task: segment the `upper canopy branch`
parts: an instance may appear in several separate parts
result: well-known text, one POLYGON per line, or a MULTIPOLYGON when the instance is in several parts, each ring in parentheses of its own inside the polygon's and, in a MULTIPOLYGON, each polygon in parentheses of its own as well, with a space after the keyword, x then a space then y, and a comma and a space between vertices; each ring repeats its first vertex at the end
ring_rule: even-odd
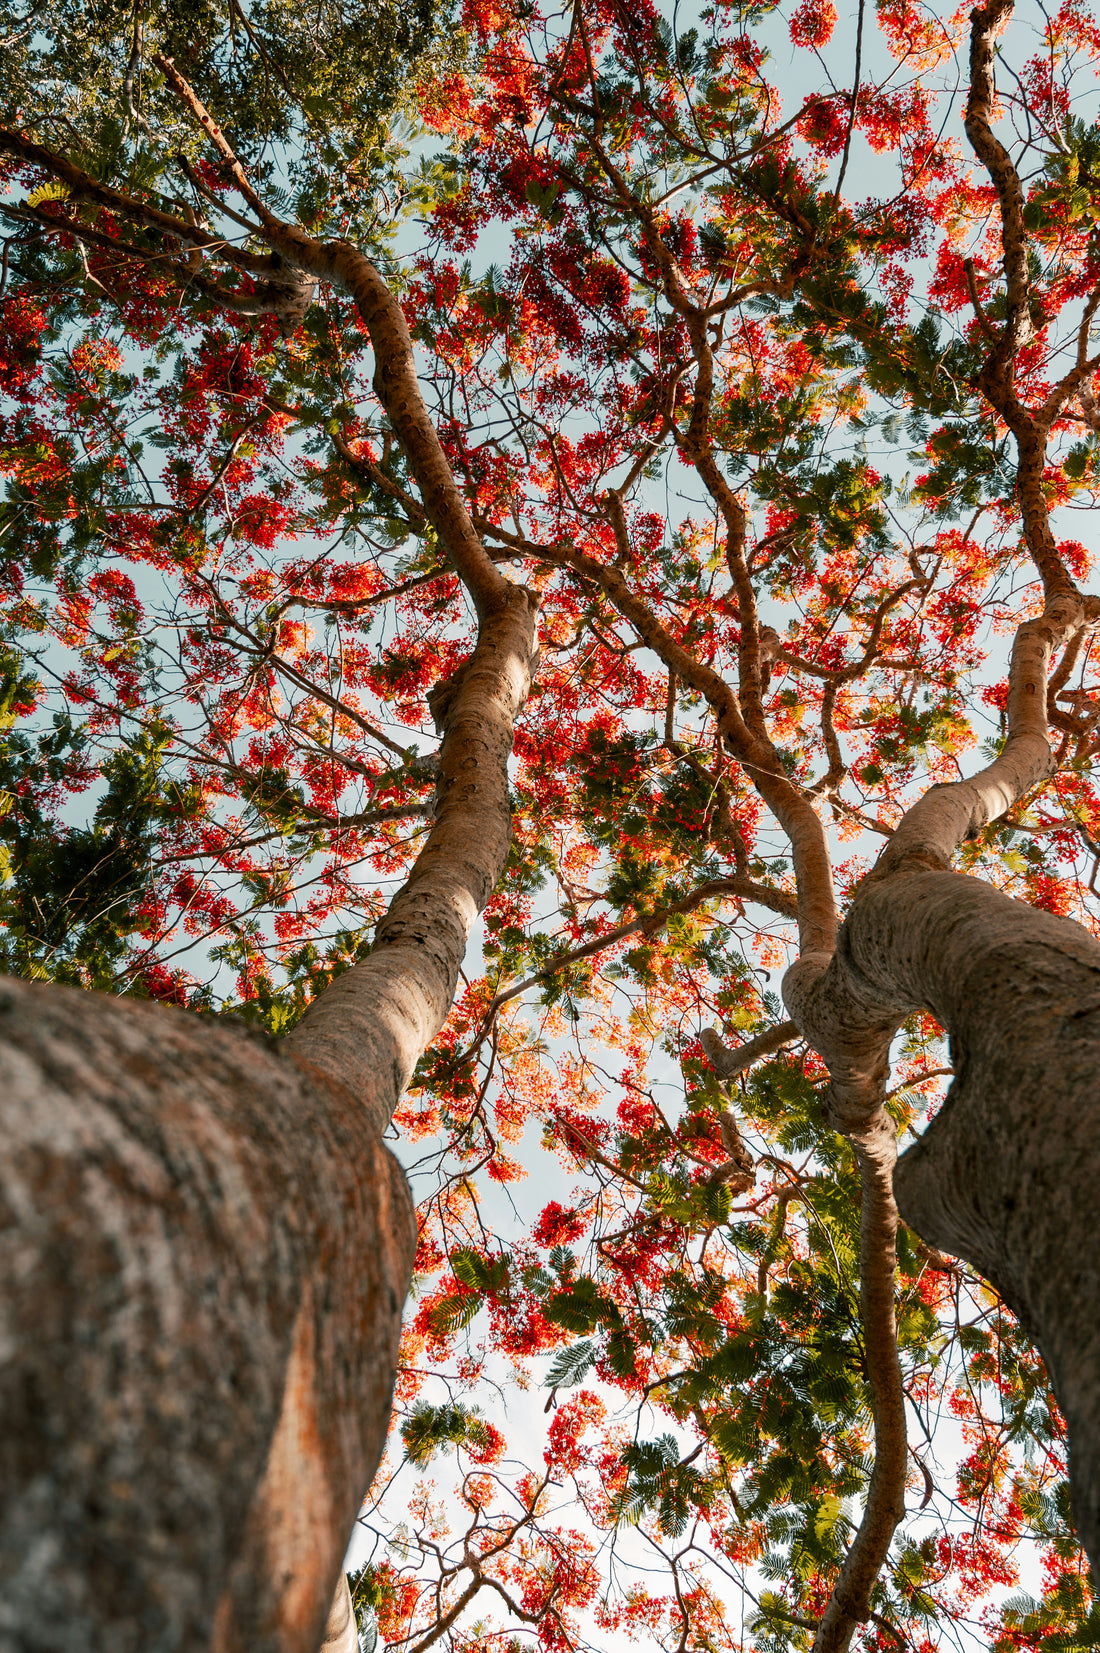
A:
POLYGON ((797 902, 794 893, 739 875, 707 881, 680 899, 625 922, 553 957, 539 971, 496 993, 483 1016, 474 1040, 449 1066, 454 1072, 474 1056, 490 1033, 500 1011, 505 1005, 559 972, 607 950, 633 935, 654 937, 677 916, 689 914, 708 901, 735 900, 743 907, 746 902, 763 906, 789 919, 796 918, 797 902))
POLYGON ((183 76, 179 74, 172 60, 163 54, 157 53, 152 60, 162 71, 173 90, 205 132, 221 156, 226 169, 241 196, 256 214, 264 228, 277 227, 281 222, 269 209, 250 183, 244 168, 231 145, 183 76))
POLYGON ((872 624, 860 658, 846 666, 828 667, 806 659, 785 645, 774 628, 766 627, 761 630, 761 640, 763 649, 769 659, 780 659, 796 670, 839 684, 856 680, 865 673, 875 661, 884 624, 889 613, 910 591, 926 589, 929 581, 910 579, 888 594, 877 606, 872 619, 872 624))
POLYGON ((63 231, 85 246, 95 247, 113 255, 116 260, 131 259, 150 265, 173 276, 184 288, 200 293, 225 312, 240 315, 285 315, 287 293, 272 279, 267 279, 253 292, 226 288, 202 274, 200 253, 193 246, 186 257, 181 258, 178 249, 141 247, 101 232, 59 211, 47 212, 35 207, 7 206, 4 210, 9 216, 32 223, 44 231, 63 231))
POLYGON ((10 129, 0 128, 0 151, 39 166, 65 184, 72 199, 100 206, 127 222, 154 231, 185 245, 223 257, 236 268, 259 277, 270 276, 272 269, 270 256, 244 252, 199 223, 190 223, 183 217, 163 212, 155 206, 100 182, 59 152, 53 151, 10 129))
POLYGON ((983 387, 996 393, 997 402, 1018 408, 1013 387, 1013 372, 1016 354, 1033 336, 1030 308, 1027 235, 1024 223, 1024 197, 1019 175, 1008 152, 992 131, 992 109, 996 93, 994 75, 995 38, 1014 9, 1014 0, 988 0, 971 13, 970 86, 965 115, 965 130, 973 148, 989 174, 1000 204, 1006 285, 1007 319, 995 348, 982 372, 983 387))
POLYGON ((376 358, 374 388, 405 451, 421 492, 423 507, 482 619, 507 605, 511 586, 489 558, 474 527, 422 397, 415 366, 411 336, 401 307, 377 268, 348 242, 320 242, 298 226, 284 222, 264 204, 228 141, 192 89, 167 58, 157 60, 175 90, 221 154, 239 190, 262 223, 263 235, 275 253, 293 268, 317 279, 329 280, 351 294, 370 335, 376 358))
POLYGON ((540 560, 570 568, 599 587, 611 603, 678 679, 703 696, 716 714, 721 737, 749 777, 791 841, 798 894, 798 922, 803 949, 831 948, 835 937, 837 918, 829 852, 822 824, 807 796, 783 771, 771 741, 759 738, 745 720, 737 695, 721 675, 678 642, 633 589, 621 569, 605 563, 567 543, 539 547, 505 530, 493 530, 504 540, 540 560))
MULTIPOLYGON (((965 119, 966 134, 995 187, 999 205, 1006 291, 1006 321, 979 376, 978 385, 1015 436, 1018 448, 1017 489, 1027 546, 1040 575, 1047 598, 1077 590, 1053 538, 1043 484, 1049 426, 1068 400, 1092 378, 1100 359, 1088 356, 1089 328, 1100 294, 1090 297, 1078 339, 1077 360, 1036 413, 1026 406, 1014 387, 1017 355, 1034 337, 1023 185, 1010 153, 992 131, 992 110, 995 97, 994 59, 996 35, 1013 10, 1015 0, 988 0, 971 14, 970 86, 965 119)), ((979 305, 979 319, 986 319, 979 305)))

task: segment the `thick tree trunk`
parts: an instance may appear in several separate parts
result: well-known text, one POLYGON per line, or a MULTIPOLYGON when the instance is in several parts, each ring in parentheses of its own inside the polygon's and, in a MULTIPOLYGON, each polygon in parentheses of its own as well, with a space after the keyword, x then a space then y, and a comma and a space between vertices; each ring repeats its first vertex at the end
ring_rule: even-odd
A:
POLYGON ((4 1138, 0 1162, 0 1464, 0 1647, 7 1653, 56 1653, 63 1647, 118 1653, 317 1653, 348 1533, 382 1448, 415 1233, 408 1187, 356 1097, 301 1060, 247 1030, 153 1006, 6 979, 0 986, 0 1069, 4 1138))
POLYGON ((529 688, 536 606, 525 591, 506 587, 504 601, 483 620, 478 645, 446 714, 436 824, 365 959, 323 994, 291 1037, 279 1044, 249 1030, 148 1005, 6 979, 0 986, 0 1375, 4 1503, 0 1511, 0 1653, 54 1653, 64 1645, 120 1653, 317 1653, 351 1526, 383 1447, 415 1234, 407 1185, 379 1139, 417 1058, 447 1017, 469 932, 500 875, 511 839, 506 775, 514 717, 529 688))
POLYGON ((1095 1232, 1100 1163, 1100 946, 1080 925, 1021 904, 975 879, 945 871, 913 870, 867 880, 852 905, 831 964, 803 995, 793 982, 790 999, 831 1065, 833 1122, 850 1130, 886 1059, 891 1035, 904 1017, 921 1008, 935 1014, 950 1036, 955 1079, 939 1116, 898 1162, 894 1186, 901 1215, 925 1240, 974 1264, 1002 1294, 1043 1354, 1070 1437, 1070 1476, 1079 1535, 1100 1578, 1100 1251, 1095 1232))

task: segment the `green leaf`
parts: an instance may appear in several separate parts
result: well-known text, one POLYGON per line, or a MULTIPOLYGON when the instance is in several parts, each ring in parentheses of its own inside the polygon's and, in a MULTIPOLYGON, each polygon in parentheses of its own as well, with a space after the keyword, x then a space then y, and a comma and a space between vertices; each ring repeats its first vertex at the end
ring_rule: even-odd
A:
POLYGON ((573 1387, 582 1382, 595 1360, 595 1345, 590 1341, 582 1341, 559 1350, 543 1380, 544 1386, 551 1388, 573 1387))
POLYGON ((429 1317, 430 1328, 435 1336, 446 1337, 463 1328, 472 1321, 481 1305, 481 1297, 476 1294, 463 1295, 447 1295, 434 1305, 429 1317))

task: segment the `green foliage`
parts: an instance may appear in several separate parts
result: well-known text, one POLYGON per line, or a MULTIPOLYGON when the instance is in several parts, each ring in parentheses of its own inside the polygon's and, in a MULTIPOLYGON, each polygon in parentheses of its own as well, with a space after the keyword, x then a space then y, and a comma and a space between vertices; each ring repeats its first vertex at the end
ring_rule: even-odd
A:
POLYGON ((618 1501, 617 1518, 621 1523, 636 1524, 646 1511, 654 1511, 659 1531, 675 1538, 684 1532, 692 1510, 706 1509, 708 1501, 706 1476, 691 1464, 680 1460, 680 1452, 674 1437, 667 1434, 654 1441, 630 1443, 623 1451, 622 1460, 628 1472, 628 1483, 618 1501))
POLYGON ((565 1345, 555 1356, 543 1380, 546 1386, 551 1388, 572 1387, 582 1382, 590 1370, 595 1358, 595 1345, 591 1340, 565 1345))
POLYGON ((417 1403, 402 1425, 401 1432, 409 1462, 423 1468, 439 1450, 462 1444, 466 1439, 474 1414, 458 1405, 433 1407, 427 1403, 417 1403))
POLYGON ((424 1469, 437 1453, 462 1446, 483 1448, 490 1439, 486 1424, 476 1408, 467 1408, 457 1404, 433 1406, 426 1402, 417 1402, 400 1427, 408 1461, 420 1469, 424 1469))
POLYGON ((425 50, 438 20, 434 0, 373 0, 326 0, 305 10, 290 0, 251 0, 246 8, 231 0, 155 0, 137 13, 125 0, 103 0, 95 6, 46 4, 35 11, 35 30, 9 45, 0 96, 5 118, 11 120, 16 107, 25 123, 64 117, 86 147, 78 159, 96 175, 138 186, 172 174, 172 152, 182 143, 185 154, 195 155, 195 128, 183 125, 152 58, 159 53, 173 60, 208 107, 214 109, 244 158, 254 161, 277 144, 305 143, 312 152, 336 151, 350 141, 360 153, 376 129, 378 118, 396 99, 412 63, 425 50))
POLYGON ((0 895, 0 919, 5 927, 0 943, 0 966, 15 973, 105 988, 113 986, 114 970, 126 952, 130 935, 142 924, 138 910, 149 891, 149 869, 163 797, 161 761, 167 736, 146 734, 131 737, 102 768, 106 788, 98 798, 90 826, 65 826, 43 801, 81 764, 86 742, 82 730, 62 714, 55 714, 51 730, 35 737, 21 732, 10 733, 0 753, 0 784, 8 806, 0 819, 5 879, 0 895))
POLYGON ((594 1279, 588 1276, 580 1276, 571 1283, 569 1289, 556 1292, 547 1300, 544 1310, 547 1319, 569 1331, 587 1334, 602 1324, 618 1329, 622 1319, 620 1311, 613 1299, 600 1292, 594 1279))

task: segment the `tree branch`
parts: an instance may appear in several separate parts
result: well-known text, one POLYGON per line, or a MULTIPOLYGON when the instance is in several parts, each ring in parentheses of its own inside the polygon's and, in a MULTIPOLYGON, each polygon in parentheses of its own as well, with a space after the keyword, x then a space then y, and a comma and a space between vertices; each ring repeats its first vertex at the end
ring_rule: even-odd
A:
POLYGON ((724 1044, 716 1029, 707 1027, 700 1032, 700 1042, 708 1059, 721 1079, 728 1082, 740 1076, 759 1060, 798 1040, 801 1036, 793 1021, 785 1021, 765 1031, 738 1047, 731 1048, 724 1044))

